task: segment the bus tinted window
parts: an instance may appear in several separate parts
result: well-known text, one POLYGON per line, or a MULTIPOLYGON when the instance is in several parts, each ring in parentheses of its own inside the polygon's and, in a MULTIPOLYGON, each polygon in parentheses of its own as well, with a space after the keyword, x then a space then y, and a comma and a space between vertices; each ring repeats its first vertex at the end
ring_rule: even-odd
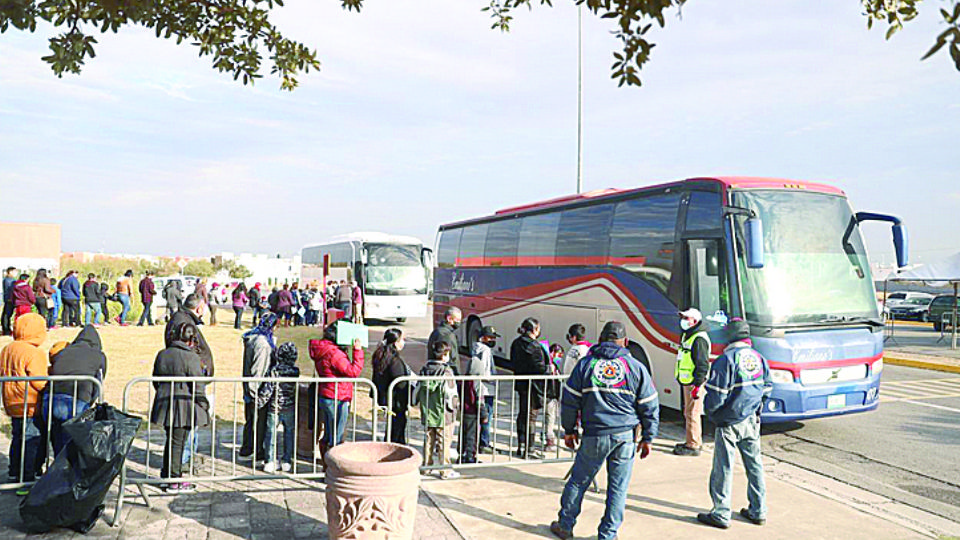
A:
POLYGON ((515 266, 518 248, 518 239, 521 223, 519 219, 511 219, 490 224, 487 234, 484 255, 484 265, 489 266, 515 266))
POLYGON ((606 264, 609 244, 607 240, 612 215, 614 207, 610 204, 602 204, 562 211, 557 241, 556 265, 597 265, 606 264))
POLYGON ((518 244, 518 265, 532 266, 553 265, 555 260, 557 234, 560 221, 561 213, 550 213, 526 217, 521 220, 521 225, 518 244))
POLYGON ((451 268, 455 266, 458 253, 462 229, 448 229, 441 233, 438 247, 437 264, 439 268, 451 268))
POLYGON ((483 255, 487 233, 488 224, 483 224, 464 228, 461 238, 457 266, 483 266, 483 255))
POLYGON ((690 198, 686 218, 686 230, 702 230, 717 229, 722 226, 721 219, 721 198, 719 193, 713 192, 695 191, 690 194, 690 198))
POLYGON ((674 240, 680 197, 676 192, 651 197, 629 200, 617 204, 610 234, 610 263, 621 266, 628 270, 639 274, 665 292, 669 286, 674 254, 674 240))

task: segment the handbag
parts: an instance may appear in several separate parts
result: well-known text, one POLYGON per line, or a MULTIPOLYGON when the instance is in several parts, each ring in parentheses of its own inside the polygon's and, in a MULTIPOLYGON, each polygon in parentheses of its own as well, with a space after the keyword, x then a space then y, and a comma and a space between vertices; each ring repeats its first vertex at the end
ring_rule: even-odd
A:
POLYGON ((56 305, 55 301, 52 297, 48 297, 47 299, 46 297, 46 305, 47 309, 54 309, 56 305))

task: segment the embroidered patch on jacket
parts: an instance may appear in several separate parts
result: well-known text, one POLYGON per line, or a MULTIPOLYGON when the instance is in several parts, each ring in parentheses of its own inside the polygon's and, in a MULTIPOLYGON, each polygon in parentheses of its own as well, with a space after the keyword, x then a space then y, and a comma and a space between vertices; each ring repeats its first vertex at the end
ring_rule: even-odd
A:
POLYGON ((592 373, 592 381, 596 386, 614 388, 623 387, 626 383, 627 365, 618 358, 616 359, 599 359, 594 363, 592 373))
POLYGON ((737 353, 737 362, 740 370, 746 379, 756 379, 762 375, 763 368, 762 359, 758 353, 752 350, 744 350, 737 353))

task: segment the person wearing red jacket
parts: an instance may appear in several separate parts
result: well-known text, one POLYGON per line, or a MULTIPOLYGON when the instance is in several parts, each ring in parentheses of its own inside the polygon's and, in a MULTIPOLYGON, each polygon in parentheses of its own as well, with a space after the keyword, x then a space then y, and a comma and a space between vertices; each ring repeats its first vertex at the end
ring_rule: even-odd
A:
MULTIPOLYGON (((355 378, 360 376, 364 366, 364 353, 359 340, 354 340, 352 348, 352 360, 348 359, 346 352, 336 344, 337 338, 337 327, 336 323, 324 329, 323 339, 309 341, 310 358, 314 360, 318 378, 355 378)), ((318 407, 324 414, 324 438, 321 442, 321 453, 325 454, 326 450, 342 442, 344 431, 348 418, 350 403, 353 399, 354 389, 354 382, 318 383, 318 407)))
POLYGON ((33 307, 37 302, 37 298, 29 281, 29 275, 24 273, 20 275, 19 280, 15 282, 12 295, 15 308, 15 315, 17 318, 27 313, 30 313, 33 307))

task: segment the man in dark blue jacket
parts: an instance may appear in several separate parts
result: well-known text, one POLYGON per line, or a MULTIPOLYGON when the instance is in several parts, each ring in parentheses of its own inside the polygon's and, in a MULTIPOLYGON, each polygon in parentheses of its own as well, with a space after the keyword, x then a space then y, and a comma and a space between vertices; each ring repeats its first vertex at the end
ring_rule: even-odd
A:
POLYGON ((722 529, 728 528, 731 516, 730 502, 732 483, 732 469, 735 458, 735 451, 739 450, 747 475, 749 508, 742 508, 739 515, 758 526, 766 523, 765 487, 760 446, 760 412, 764 398, 772 391, 772 381, 766 360, 751 347, 749 326, 745 321, 734 318, 727 327, 729 345, 713 365, 706 386, 705 411, 710 421, 716 426, 714 456, 709 489, 713 504, 711 512, 697 514, 698 521, 722 529))
POLYGON ((649 371, 626 350, 626 329, 621 322, 611 321, 604 326, 597 344, 575 367, 563 389, 561 419, 567 447, 574 449, 581 442, 570 476, 562 495, 558 520, 551 523, 551 533, 562 539, 571 538, 584 495, 600 468, 606 463, 608 478, 606 509, 598 530, 598 540, 614 540, 621 524, 635 455, 639 449, 641 460, 649 456, 652 440, 658 435, 659 409, 658 395, 649 371), (577 430, 578 414, 583 428, 582 442, 577 430))
POLYGON ((5 271, 2 284, 2 298, 3 304, 0 319, 2 326, 2 335, 12 335, 12 325, 11 323, 14 311, 13 291, 16 278, 17 271, 15 267, 8 267, 5 271))
POLYGON ((61 325, 65 327, 70 326, 80 326, 80 307, 81 291, 76 271, 71 270, 60 284, 61 296, 64 306, 61 325))

